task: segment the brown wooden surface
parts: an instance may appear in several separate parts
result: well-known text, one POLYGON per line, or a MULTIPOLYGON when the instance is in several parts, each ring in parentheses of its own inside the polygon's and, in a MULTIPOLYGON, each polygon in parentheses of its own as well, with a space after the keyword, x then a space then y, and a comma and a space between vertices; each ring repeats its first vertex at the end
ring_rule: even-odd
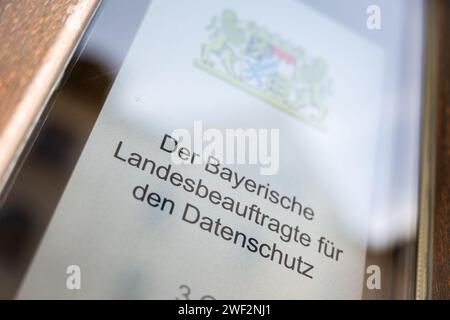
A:
POLYGON ((435 202, 433 230, 433 253, 432 276, 432 298, 437 299, 450 299, 450 1, 440 1, 438 29, 439 28, 438 88, 437 98, 436 135, 436 162, 435 185, 435 202))
POLYGON ((2 40, 0 54, 0 73, 1 77, 0 86, 0 131, 4 127, 16 109, 24 91, 40 66, 49 49, 53 44, 68 14, 67 7, 73 4, 78 0, 45 1, 39 0, 0 0, 0 34, 2 40))
POLYGON ((42 113, 46 102, 66 63, 99 1, 97 0, 0 0, 0 152, 0 190, 4 186, 36 121, 42 113))

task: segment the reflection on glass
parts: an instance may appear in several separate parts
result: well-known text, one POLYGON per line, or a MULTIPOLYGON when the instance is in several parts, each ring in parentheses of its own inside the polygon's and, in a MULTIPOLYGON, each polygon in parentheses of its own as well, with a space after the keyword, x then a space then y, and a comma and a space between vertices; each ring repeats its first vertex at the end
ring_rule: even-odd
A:
POLYGON ((422 81, 423 1, 379 1, 383 17, 381 30, 369 30, 366 24, 368 1, 280 1, 184 1, 153 1, 148 8, 123 62, 124 50, 118 43, 130 41, 130 34, 121 33, 117 21, 138 20, 136 16, 127 17, 117 1, 110 1, 102 7, 109 12, 98 19, 80 59, 57 99, 51 115, 2 211, 1 278, 11 279, 11 288, 16 287, 24 270, 26 275, 17 293, 19 298, 41 297, 88 298, 175 298, 182 295, 181 287, 188 284, 198 295, 219 298, 412 298, 418 186, 420 102, 422 81), (256 206, 269 217, 265 222, 241 218, 236 210, 227 210, 162 179, 154 172, 130 165, 129 159, 145 158, 156 166, 167 166, 172 158, 160 148, 163 136, 181 128, 193 133, 196 121, 201 121, 203 130, 251 129, 279 129, 279 167, 275 175, 260 175, 259 167, 251 164, 224 164, 235 176, 264 186, 260 196, 242 185, 235 188, 218 173, 205 172, 203 164, 174 166, 170 169, 197 185, 202 184, 240 203, 256 206), (182 218, 185 203, 195 204, 200 216, 220 221, 232 231, 246 234, 245 242, 233 243, 182 218), (132 192, 138 187, 172 200, 176 209, 171 215, 157 210, 138 202, 132 192), (83 272, 83 290, 75 293, 66 289, 66 266, 78 264, 83 272), (281 202, 269 200, 272 189, 292 205, 315 212, 312 220, 283 209, 281 202), (382 272, 382 291, 366 289, 367 266, 378 265, 382 272), (78 137, 94 124, 99 107, 103 107, 87 141, 78 137), (268 245, 248 249, 249 237, 268 245), (50 222, 34 256, 34 247, 51 216, 50 222), (310 236, 310 243, 291 240, 304 233, 310 236), (270 228, 270 217, 280 222, 278 232, 274 221, 270 228), (18 233, 26 233, 28 237, 15 240, 18 233), (24 256, 33 256, 30 266, 24 256), (76 164, 67 185, 66 178, 76 164), (79 159, 76 151, 84 148, 79 159), (49 203, 57 204, 55 211, 49 203))

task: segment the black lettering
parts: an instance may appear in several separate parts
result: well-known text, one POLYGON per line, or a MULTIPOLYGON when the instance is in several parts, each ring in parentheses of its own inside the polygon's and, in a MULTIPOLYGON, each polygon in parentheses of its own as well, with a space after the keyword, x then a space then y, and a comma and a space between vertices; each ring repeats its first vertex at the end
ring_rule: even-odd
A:
POLYGON ((120 141, 119 142, 114 154, 114 157, 120 160, 125 162, 126 160, 126 159, 119 156, 119 153, 123 143, 124 142, 120 141))
POLYGON ((141 201, 141 202, 145 199, 148 189, 149 185, 147 184, 146 183, 145 187, 141 186, 136 186, 133 191, 133 195, 135 199, 141 201))
POLYGON ((184 214, 183 212, 182 220, 187 222, 193 224, 197 223, 200 218, 200 212, 198 208, 191 204, 187 203, 185 207, 184 214), (194 214, 194 218, 189 219, 188 216, 188 212, 192 212, 194 214))
POLYGON ((178 141, 169 135, 167 134, 166 133, 161 144, 160 149, 169 153, 171 153, 175 151, 177 147, 178 143, 178 141), (172 143, 172 145, 167 145, 168 144, 167 142, 169 138, 169 144, 170 144, 170 140, 172 143))

